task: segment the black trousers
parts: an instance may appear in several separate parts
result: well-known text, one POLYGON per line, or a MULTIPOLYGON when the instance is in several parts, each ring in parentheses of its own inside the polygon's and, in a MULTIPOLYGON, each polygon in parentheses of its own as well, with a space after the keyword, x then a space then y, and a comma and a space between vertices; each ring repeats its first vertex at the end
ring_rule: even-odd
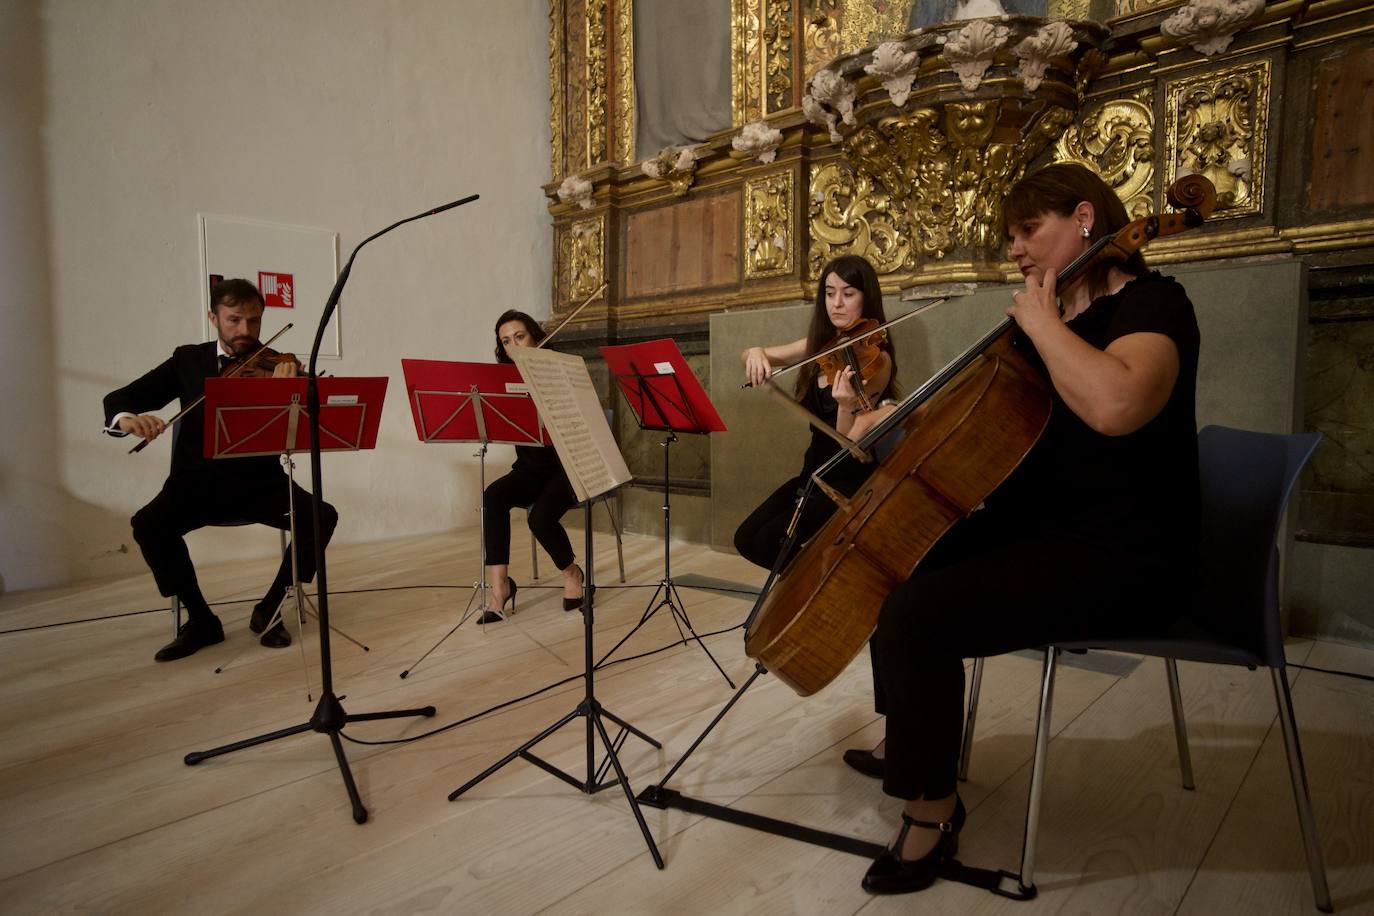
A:
MULTIPOLYGON (((240 472, 217 463, 173 471, 156 497, 132 516, 133 534, 163 596, 179 595, 198 588, 195 571, 183 536, 205 526, 239 523, 257 523, 281 530, 289 530, 288 477, 283 473, 240 472)), ((302 582, 313 580, 316 565, 311 494, 294 484, 298 568, 302 582)), ((321 532, 327 545, 338 521, 336 509, 324 502, 321 517, 321 532)), ((276 581, 290 583, 290 551, 288 545, 276 581)))
MULTIPOLYGON (((783 546, 788 526, 795 510, 796 496, 809 478, 799 476, 788 480, 763 501, 738 527, 734 536, 734 545, 738 553, 755 565, 771 570, 783 546)), ((798 524, 797 534, 789 559, 822 527, 835 511, 836 505, 818 490, 814 490, 804 506, 798 524)), ((836 487, 842 492, 848 492, 843 485, 836 487)), ((853 490, 860 484, 854 483, 853 490)))
POLYGON ((1189 580, 1179 572, 1110 548, 1101 541, 1028 539, 978 511, 939 541, 908 581, 890 594, 883 606, 872 645, 876 706, 886 717, 884 793, 904 799, 943 798, 955 792, 958 755, 961 748, 965 658, 989 656, 1059 641, 1143 635, 1165 627, 1180 612, 1183 590, 1169 583, 1189 580))
POLYGON ((514 508, 527 508, 529 529, 560 570, 565 569, 574 562, 574 553, 567 534, 561 524, 561 517, 578 502, 566 475, 562 471, 552 472, 514 467, 509 473, 488 485, 483 495, 485 535, 485 565, 505 565, 509 563, 511 529, 509 512, 514 508))

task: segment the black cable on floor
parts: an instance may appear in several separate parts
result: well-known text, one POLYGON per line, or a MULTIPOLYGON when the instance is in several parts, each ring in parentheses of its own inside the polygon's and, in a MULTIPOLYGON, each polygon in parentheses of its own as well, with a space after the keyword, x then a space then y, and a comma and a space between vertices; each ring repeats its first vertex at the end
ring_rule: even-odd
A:
MULTIPOLYGON (((355 744, 371 746, 399 745, 415 742, 453 729, 508 707, 533 698, 564 685, 585 678, 585 671, 545 686, 525 695, 504 702, 450 723, 420 734, 404 738, 383 740, 369 740, 353 738, 340 730, 340 736, 355 744)), ((679 640, 664 646, 642 653, 596 666, 594 671, 651 656, 684 644, 685 640, 679 640)), ((743 627, 742 623, 727 628, 698 635, 702 639, 727 633, 743 627)))
POLYGON ((1288 663, 1288 667, 1329 674, 1337 676, 1368 681, 1374 681, 1374 676, 1353 672, 1336 670, 1313 666, 1295 663, 1288 663))
MULTIPOLYGON (((51 628, 165 612, 169 610, 168 605, 142 610, 42 624, 5 630, 0 630, 0 636, 46 629, 51 628)), ((441 584, 443 585, 407 585, 341 590, 333 591, 330 595, 349 595, 385 591, 415 589, 458 589, 469 590, 474 586, 466 585, 441 584)), ((256 598, 220 600, 211 604, 211 608, 219 606, 255 602, 256 598)), ((648 585, 615 585, 611 586, 596 586, 607 590, 620 589, 657 587, 648 585)), ((538 589, 562 588, 562 585, 528 585, 521 588, 538 589)), ((305 597, 316 598, 317 594, 307 593, 305 597)))

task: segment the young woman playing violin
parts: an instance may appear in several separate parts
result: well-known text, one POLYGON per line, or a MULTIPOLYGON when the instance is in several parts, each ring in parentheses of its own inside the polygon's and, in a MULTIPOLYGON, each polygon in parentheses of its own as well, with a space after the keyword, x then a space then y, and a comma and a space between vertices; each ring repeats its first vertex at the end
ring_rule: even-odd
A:
MULTIPOLYGON (((554 449, 550 447, 516 446, 516 460, 509 473, 488 485, 483 495, 485 524, 485 559, 491 606, 484 610, 480 622, 488 623, 503 619, 496 611, 514 603, 519 584, 509 577, 510 510, 516 507, 527 508, 529 529, 563 574, 563 610, 574 610, 582 605, 584 573, 574 561, 573 547, 559 520, 576 502, 576 497, 554 449)), ((496 341, 495 354, 498 362, 513 362, 506 350, 511 347, 533 347, 547 336, 538 322, 526 313, 509 309, 499 317, 495 326, 496 341)))
POLYGON ((1192 305, 1178 283, 1147 270, 1138 253, 1123 262, 1099 260, 1062 288, 1055 276, 1094 241, 1127 225, 1125 209, 1110 188, 1082 166, 1056 163, 1017 183, 1003 206, 1009 254, 1026 280, 1006 311, 1025 335, 1032 362, 1053 384, 1052 412, 1044 433, 1014 473, 974 512, 940 539, 908 580, 885 599, 872 645, 877 709, 887 717, 885 742, 871 751, 847 751, 846 763, 883 781, 883 791, 906 802, 893 842, 868 870, 862 885, 874 894, 918 891, 933 882, 942 859, 954 854, 966 812, 956 793, 956 769, 961 740, 964 660, 1070 639, 1112 638, 1153 631, 1167 624, 1190 594, 1196 574, 1199 503, 1194 401, 1199 335, 1192 305))
MULTIPOLYGON (((881 290, 874 267, 862 257, 848 254, 831 261, 822 269, 808 336, 782 345, 748 348, 741 354, 748 383, 761 385, 779 364, 788 366, 836 342, 837 337, 868 320, 885 321, 881 290)), ((801 368, 794 393, 805 408, 842 434, 856 439, 871 421, 875 406, 892 393, 897 361, 886 338, 879 342, 863 341, 868 364, 861 366, 864 381, 861 387, 851 366, 836 367, 827 376, 816 362, 801 368)), ((734 535, 735 549, 748 560, 767 569, 773 568, 794 511, 797 493, 814 471, 840 449, 837 442, 815 429, 799 474, 783 484, 744 520, 734 535)), ((800 546, 823 525, 834 509, 834 504, 819 493, 804 506, 795 543, 800 546)), ((826 476, 826 482, 848 496, 862 484, 872 469, 849 457, 826 476)))

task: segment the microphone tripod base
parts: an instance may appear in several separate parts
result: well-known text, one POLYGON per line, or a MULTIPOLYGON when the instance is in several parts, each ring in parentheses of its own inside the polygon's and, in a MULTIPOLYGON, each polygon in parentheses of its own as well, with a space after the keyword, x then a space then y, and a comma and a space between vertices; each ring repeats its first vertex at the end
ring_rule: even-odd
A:
POLYGON ((194 766, 207 759, 264 744, 308 731, 313 731, 328 735, 352 808, 353 819, 360 825, 367 821, 368 813, 361 800, 340 736, 344 727, 353 722, 421 716, 432 717, 437 713, 434 705, 410 709, 348 715, 342 706, 338 697, 331 691, 326 690, 318 702, 310 720, 304 723, 231 743, 203 751, 194 751, 185 755, 184 764, 194 766))

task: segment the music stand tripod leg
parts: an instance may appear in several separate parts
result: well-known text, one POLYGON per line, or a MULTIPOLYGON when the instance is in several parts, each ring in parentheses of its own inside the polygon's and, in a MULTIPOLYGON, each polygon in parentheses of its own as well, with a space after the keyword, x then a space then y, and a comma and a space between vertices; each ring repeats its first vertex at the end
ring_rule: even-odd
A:
POLYGON ((681 644, 689 641, 682 628, 685 624, 692 637, 726 681, 729 688, 734 689, 736 685, 696 633, 687 616, 684 602, 671 575, 671 548, 670 541, 671 519, 670 486, 670 459, 671 445, 678 440, 675 431, 667 430, 667 434, 660 444, 664 448, 663 503, 664 575, 650 599, 638 623, 617 642, 596 664, 600 667, 662 608, 667 606, 678 630, 681 644))
MULTIPOLYGON (((485 550, 485 459, 488 445, 486 441, 480 443, 479 451, 473 455, 479 458, 479 490, 483 495, 483 502, 479 503, 479 537, 484 550, 479 580, 473 584, 469 600, 458 622, 442 636, 413 663, 399 674, 400 679, 406 679, 411 672, 471 618, 474 608, 474 601, 477 601, 476 610, 485 612, 489 587, 486 576, 485 550)), ((496 613, 504 620, 504 615, 498 609, 496 613)))
POLYGON ((657 867, 663 869, 664 862, 640 809, 638 801, 620 762, 617 750, 622 740, 611 740, 601 719, 606 717, 621 727, 623 733, 633 734, 656 748, 662 748, 659 742, 602 708, 595 696, 595 665, 593 661, 594 575, 591 498, 583 503, 584 511, 586 574, 583 603, 584 645, 584 697, 574 709, 532 738, 508 753, 500 760, 449 794, 449 801, 455 800, 517 758, 522 758, 586 794, 593 794, 613 784, 600 780, 605 768, 596 766, 594 742, 599 738, 628 802, 657 867), (580 716, 585 718, 586 779, 581 780, 530 752, 534 746, 580 716))

